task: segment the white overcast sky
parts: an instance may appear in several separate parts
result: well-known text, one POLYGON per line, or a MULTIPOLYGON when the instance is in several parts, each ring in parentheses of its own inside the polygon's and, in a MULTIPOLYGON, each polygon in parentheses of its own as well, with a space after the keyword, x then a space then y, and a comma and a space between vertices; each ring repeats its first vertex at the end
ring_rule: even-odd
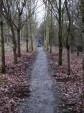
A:
POLYGON ((40 25, 43 20, 43 19, 45 12, 43 1, 44 0, 38 0, 37 7, 38 9, 36 11, 36 16, 38 24, 40 25))

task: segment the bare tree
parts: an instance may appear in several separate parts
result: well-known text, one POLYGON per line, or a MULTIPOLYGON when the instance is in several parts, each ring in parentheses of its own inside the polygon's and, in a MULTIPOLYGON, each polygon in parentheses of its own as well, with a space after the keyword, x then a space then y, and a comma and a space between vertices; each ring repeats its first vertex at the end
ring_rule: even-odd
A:
POLYGON ((17 45, 16 42, 15 33, 14 29, 15 25, 12 18, 12 15, 11 4, 12 6, 13 2, 14 1, 10 2, 7 0, 6 1, 2 0, 1 0, 0 4, 0 8, 2 4, 2 8, 0 12, 6 20, 8 25, 10 26, 12 34, 13 50, 14 58, 14 63, 17 63, 17 58, 16 49, 17 45))
POLYGON ((2 14, 0 19, 2 20, 0 20, 1 32, 1 55, 2 61, 1 59, 2 63, 2 70, 1 68, 2 73, 5 73, 5 53, 4 40, 3 30, 3 26, 4 22, 3 24, 2 14))
POLYGON ((23 24, 23 21, 21 21, 24 8, 26 5, 26 0, 22 1, 18 0, 16 0, 16 6, 17 8, 16 9, 18 12, 17 25, 16 24, 17 28, 16 26, 17 32, 17 41, 18 53, 18 57, 22 56, 21 55, 20 41, 20 32, 22 28, 23 24), (21 4, 22 4, 22 5, 21 6, 21 4))
POLYGON ((69 39, 70 35, 71 23, 71 18, 68 6, 68 2, 69 1, 65 0, 65 5, 68 18, 68 22, 69 22, 67 30, 66 45, 67 51, 67 56, 68 68, 68 73, 66 74, 70 75, 70 48, 69 39))

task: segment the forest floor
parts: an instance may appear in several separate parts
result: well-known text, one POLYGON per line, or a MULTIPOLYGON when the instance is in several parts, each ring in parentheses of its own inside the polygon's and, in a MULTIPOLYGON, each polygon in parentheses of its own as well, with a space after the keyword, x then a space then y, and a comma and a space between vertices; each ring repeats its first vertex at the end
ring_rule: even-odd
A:
POLYGON ((83 101, 84 97, 82 94, 82 90, 83 86, 82 81, 82 55, 78 56, 77 57, 76 53, 71 54, 71 74, 69 77, 67 74, 67 59, 66 52, 64 49, 63 54, 63 64, 62 66, 58 66, 58 50, 57 48, 53 49, 53 53, 51 54, 48 53, 48 54, 42 49, 44 48, 37 48, 37 52, 29 53, 27 53, 23 52, 22 57, 18 59, 18 64, 16 65, 13 64, 13 58, 11 54, 11 53, 6 55, 6 74, 0 75, 0 113, 84 113, 79 111, 84 107, 82 104, 82 99, 83 101))
POLYGON ((70 60, 71 64, 70 63, 71 67, 71 74, 69 75, 67 75, 67 56, 66 51, 64 48, 63 55, 63 64, 62 66, 58 66, 58 48, 55 48, 55 49, 52 54, 51 53, 49 57, 50 61, 50 66, 53 71, 53 74, 52 74, 54 78, 60 87, 61 91, 63 95, 61 101, 62 99, 62 103, 61 107, 63 111, 63 113, 83 113, 84 111, 81 110, 84 110, 84 105, 82 103, 84 100, 84 94, 82 93, 82 89, 84 88, 82 80, 83 79, 82 64, 82 57, 83 59, 81 52, 79 56, 78 57, 76 52, 75 52, 71 54, 71 62, 70 60))
POLYGON ((24 51, 21 57, 22 58, 18 58, 18 64, 14 65, 13 62, 13 56, 10 52, 6 54, 6 74, 0 74, 0 113, 16 113, 17 109, 17 107, 16 107, 22 98, 29 95, 29 78, 31 74, 32 66, 33 63, 36 55, 35 55, 36 53, 35 52, 25 53, 24 51), (29 76, 26 76, 26 72, 27 74, 29 76))

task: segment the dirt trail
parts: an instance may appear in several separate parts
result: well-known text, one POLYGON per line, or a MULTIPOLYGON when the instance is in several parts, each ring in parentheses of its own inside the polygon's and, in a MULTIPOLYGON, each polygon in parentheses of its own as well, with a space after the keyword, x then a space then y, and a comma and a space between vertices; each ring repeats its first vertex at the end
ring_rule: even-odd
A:
POLYGON ((46 54, 43 49, 44 48, 38 48, 37 52, 38 51, 37 55, 38 54, 35 62, 33 68, 31 79, 30 90, 31 88, 30 96, 24 100, 24 103, 22 103, 23 111, 22 113, 59 113, 58 109, 57 108, 57 107, 59 103, 59 94, 58 87, 56 87, 56 83, 55 82, 50 75, 50 74, 48 70, 48 62, 46 54))

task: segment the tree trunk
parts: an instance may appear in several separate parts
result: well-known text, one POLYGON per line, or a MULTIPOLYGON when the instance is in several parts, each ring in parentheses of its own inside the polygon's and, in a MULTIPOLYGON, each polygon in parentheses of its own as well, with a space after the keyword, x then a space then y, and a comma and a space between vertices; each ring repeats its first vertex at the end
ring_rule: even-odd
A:
POLYGON ((31 19, 30 20, 30 35, 31 45, 31 49, 33 52, 33 43, 32 34, 32 30, 31 19))
POLYGON ((67 74, 70 75, 70 47, 71 46, 67 45, 67 56, 68 66, 68 70, 67 74))
POLYGON ((21 57, 21 53, 20 42, 20 29, 17 29, 17 40, 18 44, 17 42, 18 46, 17 44, 18 50, 18 57, 21 57))
POLYGON ((67 35, 66 44, 67 52, 67 56, 68 68, 68 73, 66 74, 70 75, 70 51, 69 38, 70 33, 71 29, 71 18, 70 13, 68 8, 68 4, 67 0, 65 0, 65 5, 66 9, 69 22, 69 24, 67 30, 67 35))
POLYGON ((78 51, 78 46, 77 49, 77 56, 81 55, 80 54, 79 49, 78 51))
POLYGON ((14 60, 14 64, 17 64, 17 54, 16 49, 17 51, 17 46, 16 42, 14 29, 12 25, 11 26, 12 38, 13 46, 13 50, 14 60))
POLYGON ((26 43, 26 52, 29 52, 28 43, 28 38, 27 36, 26 43))
POLYGON ((26 14, 26 52, 29 52, 29 38, 28 40, 29 36, 29 26, 27 16, 26 14))
POLYGON ((31 49, 33 52, 34 47, 33 49, 33 40, 31 35, 31 49))
POLYGON ((51 21, 50 25, 51 23, 50 28, 51 28, 50 31, 50 37, 49 35, 50 39, 50 53, 52 53, 52 48, 53 42, 52 44, 53 40, 53 23, 52 10, 52 6, 50 6, 51 8, 51 21))
POLYGON ((0 22, 1 26, 1 54, 2 66, 2 71, 1 69, 2 73, 5 73, 5 51, 4 42, 3 29, 3 21, 0 22))
POLYGON ((52 40, 51 42, 52 39, 50 39, 50 50, 49 50, 51 54, 52 52, 52 43, 51 45, 52 40))
POLYGON ((59 0, 59 35, 58 33, 59 37, 59 65, 62 65, 62 21, 61 17, 62 19, 61 10, 61 0, 59 0))
MULTIPOLYGON (((30 20, 30 34, 31 46, 31 47, 32 52, 34 48, 33 47, 33 43, 32 30, 32 17, 31 15, 29 22, 30 20)), ((30 16, 32 12, 31 11, 31 4, 32 6, 31 0, 30 1, 30 16)))
POLYGON ((49 47, 49 52, 52 53, 52 27, 49 31, 49 43, 50 49, 49 47))
POLYGON ((62 65, 62 47, 63 46, 59 45, 59 65, 62 65))

